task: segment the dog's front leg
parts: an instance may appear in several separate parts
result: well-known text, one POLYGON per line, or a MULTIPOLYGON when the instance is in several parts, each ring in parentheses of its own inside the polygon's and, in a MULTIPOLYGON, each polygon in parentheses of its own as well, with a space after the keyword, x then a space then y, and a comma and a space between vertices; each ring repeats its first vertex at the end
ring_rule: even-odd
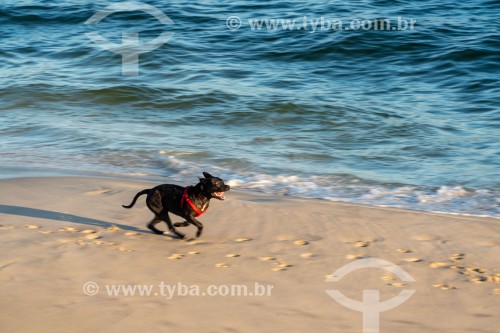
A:
POLYGON ((194 217, 189 217, 188 220, 188 222, 192 224, 198 228, 196 235, 196 237, 200 237, 203 231, 203 224, 194 217))

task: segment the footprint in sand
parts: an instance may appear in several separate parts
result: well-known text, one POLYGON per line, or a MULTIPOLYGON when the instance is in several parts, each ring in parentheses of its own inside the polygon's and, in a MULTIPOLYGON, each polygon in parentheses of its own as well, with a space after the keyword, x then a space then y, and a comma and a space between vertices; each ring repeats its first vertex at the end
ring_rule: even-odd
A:
POLYGON ((117 227, 119 226, 113 225, 105 229, 112 232, 116 232, 121 231, 121 228, 117 227))
POLYGON ((41 234, 47 234, 45 235, 50 234, 53 232, 51 230, 47 230, 45 231, 40 231, 41 234))
POLYGON ((450 257, 449 259, 454 262, 457 261, 463 260, 465 255, 466 254, 460 253, 456 253, 451 256, 450 257))
POLYGON ((99 241, 95 240, 96 241, 91 242, 91 244, 100 245, 107 245, 109 246, 116 245, 116 243, 112 242, 99 241))
POLYGON ((12 226, 0 225, 0 230, 11 230, 16 229, 12 226))
POLYGON ((412 250, 405 248, 400 248, 396 249, 397 252, 404 253, 411 253, 412 251, 412 250))
POLYGON ((240 255, 239 254, 231 253, 232 254, 227 254, 226 257, 230 258, 239 257, 240 255))
POLYGON ((102 236, 96 233, 90 233, 92 234, 87 234, 85 237, 86 239, 93 240, 102 238, 102 236))
POLYGON ((182 259, 184 256, 183 254, 175 253, 176 254, 172 254, 168 257, 167 258, 167 259, 176 260, 182 259))
POLYGON ((78 239, 73 239, 74 238, 70 239, 59 239, 58 241, 62 243, 74 243, 78 242, 78 239))
POLYGON ((122 252, 134 252, 134 250, 129 248, 121 247, 115 249, 122 252))
POLYGON ((127 237, 130 239, 141 239, 141 234, 137 232, 126 232, 125 235, 127 237))
POLYGON ((432 262, 428 265, 432 268, 438 268, 449 267, 449 264, 444 262, 432 262))
POLYGON ((469 272, 474 273, 481 273, 481 274, 486 272, 485 270, 477 267, 468 267, 465 269, 469 272))
POLYGON ((191 251, 189 252, 188 253, 188 254, 192 255, 196 255, 201 253, 197 251, 191 251))
POLYGON ((423 259, 414 257, 410 258, 404 258, 403 260, 407 262, 419 262, 423 261, 423 259))
POLYGON ((343 242, 353 244, 360 242, 361 243, 365 242, 366 243, 370 244, 370 243, 379 241, 383 240, 382 238, 378 238, 372 237, 366 235, 362 236, 360 235, 356 235, 358 236, 349 237, 345 237, 341 239, 343 242))
POLYGON ((395 277, 391 276, 385 276, 381 277, 382 280, 387 281, 391 281, 396 279, 395 277))
POLYGON ((251 241, 251 238, 241 237, 242 238, 238 238, 233 241, 239 242, 242 242, 251 241))
POLYGON ((362 259, 363 257, 362 255, 354 254, 349 254, 345 256, 346 259, 353 260, 358 259, 362 259))
POLYGON ((500 283, 500 277, 497 273, 496 277, 495 275, 488 276, 487 281, 489 282, 493 282, 500 283))
POLYGON ((287 269, 284 267, 275 267, 270 269, 273 271, 283 271, 287 269))
POLYGON ((25 228, 32 229, 37 229, 41 228, 41 226, 30 224, 26 225, 25 224, 25 228))
POLYGON ((265 257, 258 257, 259 260, 263 261, 267 261, 276 260, 276 258, 274 257, 267 256, 265 257))
POLYGON ((280 262, 279 264, 278 262, 278 267, 285 268, 291 267, 294 266, 285 262, 280 262))
POLYGON ((461 270, 465 269, 465 266, 459 265, 454 265, 450 266, 450 269, 457 270, 461 270))
POLYGON ((215 266, 215 267, 220 268, 226 268, 230 267, 228 264, 224 263, 217 263, 215 266))
POLYGON ((369 242, 363 241, 358 241, 353 244, 356 247, 367 247, 371 244, 369 242))
POLYGON ((316 256, 312 253, 303 253, 299 255, 301 256, 299 257, 306 258, 310 258, 316 256))
POLYGON ((87 229, 80 232, 83 234, 87 234, 85 235, 89 234, 92 234, 98 232, 95 230, 91 229, 87 229))
POLYGON ((472 278, 478 275, 476 274, 478 273, 470 271, 466 270, 462 270, 460 271, 459 272, 459 273, 469 278, 472 278))
POLYGON ((295 246, 296 245, 299 245, 300 246, 309 244, 307 241, 303 240, 298 240, 294 241, 295 246))
POLYGON ((68 232, 73 233, 78 231, 78 229, 73 227, 62 227, 64 228, 60 228, 59 231, 64 232, 68 232))
POLYGON ((444 290, 450 290, 455 289, 457 288, 448 284, 434 284, 433 287, 438 288, 444 290))
POLYGON ((471 278, 470 277, 469 281, 475 283, 482 283, 487 281, 487 278, 483 276, 479 276, 471 278))

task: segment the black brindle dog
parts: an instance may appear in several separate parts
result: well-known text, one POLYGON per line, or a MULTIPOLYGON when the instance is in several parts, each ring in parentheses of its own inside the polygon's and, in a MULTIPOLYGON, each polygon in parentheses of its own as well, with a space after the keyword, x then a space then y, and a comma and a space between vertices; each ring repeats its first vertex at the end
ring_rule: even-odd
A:
POLYGON ((159 185, 151 189, 146 189, 136 194, 131 204, 127 206, 121 205, 125 208, 132 208, 139 196, 147 194, 146 205, 155 215, 151 222, 146 226, 156 234, 163 234, 163 232, 154 226, 163 221, 168 225, 169 230, 174 233, 182 239, 185 235, 177 231, 174 227, 184 227, 193 223, 198 229, 195 237, 200 237, 203 230, 203 226, 201 222, 196 219, 208 209, 210 199, 214 198, 220 200, 225 200, 224 192, 229 191, 231 187, 224 184, 223 180, 213 176, 206 172, 203 172, 204 178, 199 178, 200 182, 194 186, 189 186, 185 188, 176 185, 168 184, 159 185), (170 212, 187 220, 186 221, 172 224, 168 214, 170 212))

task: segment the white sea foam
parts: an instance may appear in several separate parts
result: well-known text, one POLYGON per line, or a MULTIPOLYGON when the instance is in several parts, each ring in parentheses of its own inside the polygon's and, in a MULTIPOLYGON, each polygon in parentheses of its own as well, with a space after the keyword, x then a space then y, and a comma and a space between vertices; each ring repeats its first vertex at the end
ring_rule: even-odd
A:
POLYGON ((348 175, 305 175, 260 173, 215 165, 201 164, 189 154, 179 154, 179 152, 159 151, 155 167, 141 172, 130 173, 123 169, 99 171, 104 174, 139 178, 155 182, 186 184, 193 184, 197 182, 197 178, 202 176, 202 171, 207 171, 224 179, 228 185, 235 189, 243 189, 278 195, 320 199, 341 202, 366 204, 374 206, 387 207, 393 207, 432 212, 441 212, 464 215, 500 217, 500 189, 469 188, 464 186, 420 186, 397 184, 378 183, 348 175))
POLYGON ((193 176, 204 171, 209 171, 225 179, 227 184, 236 189, 248 189, 271 194, 321 199, 335 201, 366 204, 383 207, 394 207, 433 212, 444 212, 465 215, 486 216, 499 217, 498 199, 493 199, 500 194, 496 191, 485 189, 470 189, 460 186, 423 187, 419 186, 387 184, 378 184, 348 175, 275 175, 242 171, 237 172, 218 166, 201 166, 195 163, 185 161, 177 155, 168 155, 165 162, 171 172, 175 174, 168 176, 177 179, 188 179, 192 180, 193 176))

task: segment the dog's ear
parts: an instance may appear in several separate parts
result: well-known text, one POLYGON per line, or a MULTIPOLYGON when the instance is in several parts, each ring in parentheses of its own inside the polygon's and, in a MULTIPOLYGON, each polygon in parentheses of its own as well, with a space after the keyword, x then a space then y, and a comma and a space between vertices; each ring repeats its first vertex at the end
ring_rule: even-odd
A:
POLYGON ((215 178, 207 172, 203 172, 204 177, 207 178, 215 178))

